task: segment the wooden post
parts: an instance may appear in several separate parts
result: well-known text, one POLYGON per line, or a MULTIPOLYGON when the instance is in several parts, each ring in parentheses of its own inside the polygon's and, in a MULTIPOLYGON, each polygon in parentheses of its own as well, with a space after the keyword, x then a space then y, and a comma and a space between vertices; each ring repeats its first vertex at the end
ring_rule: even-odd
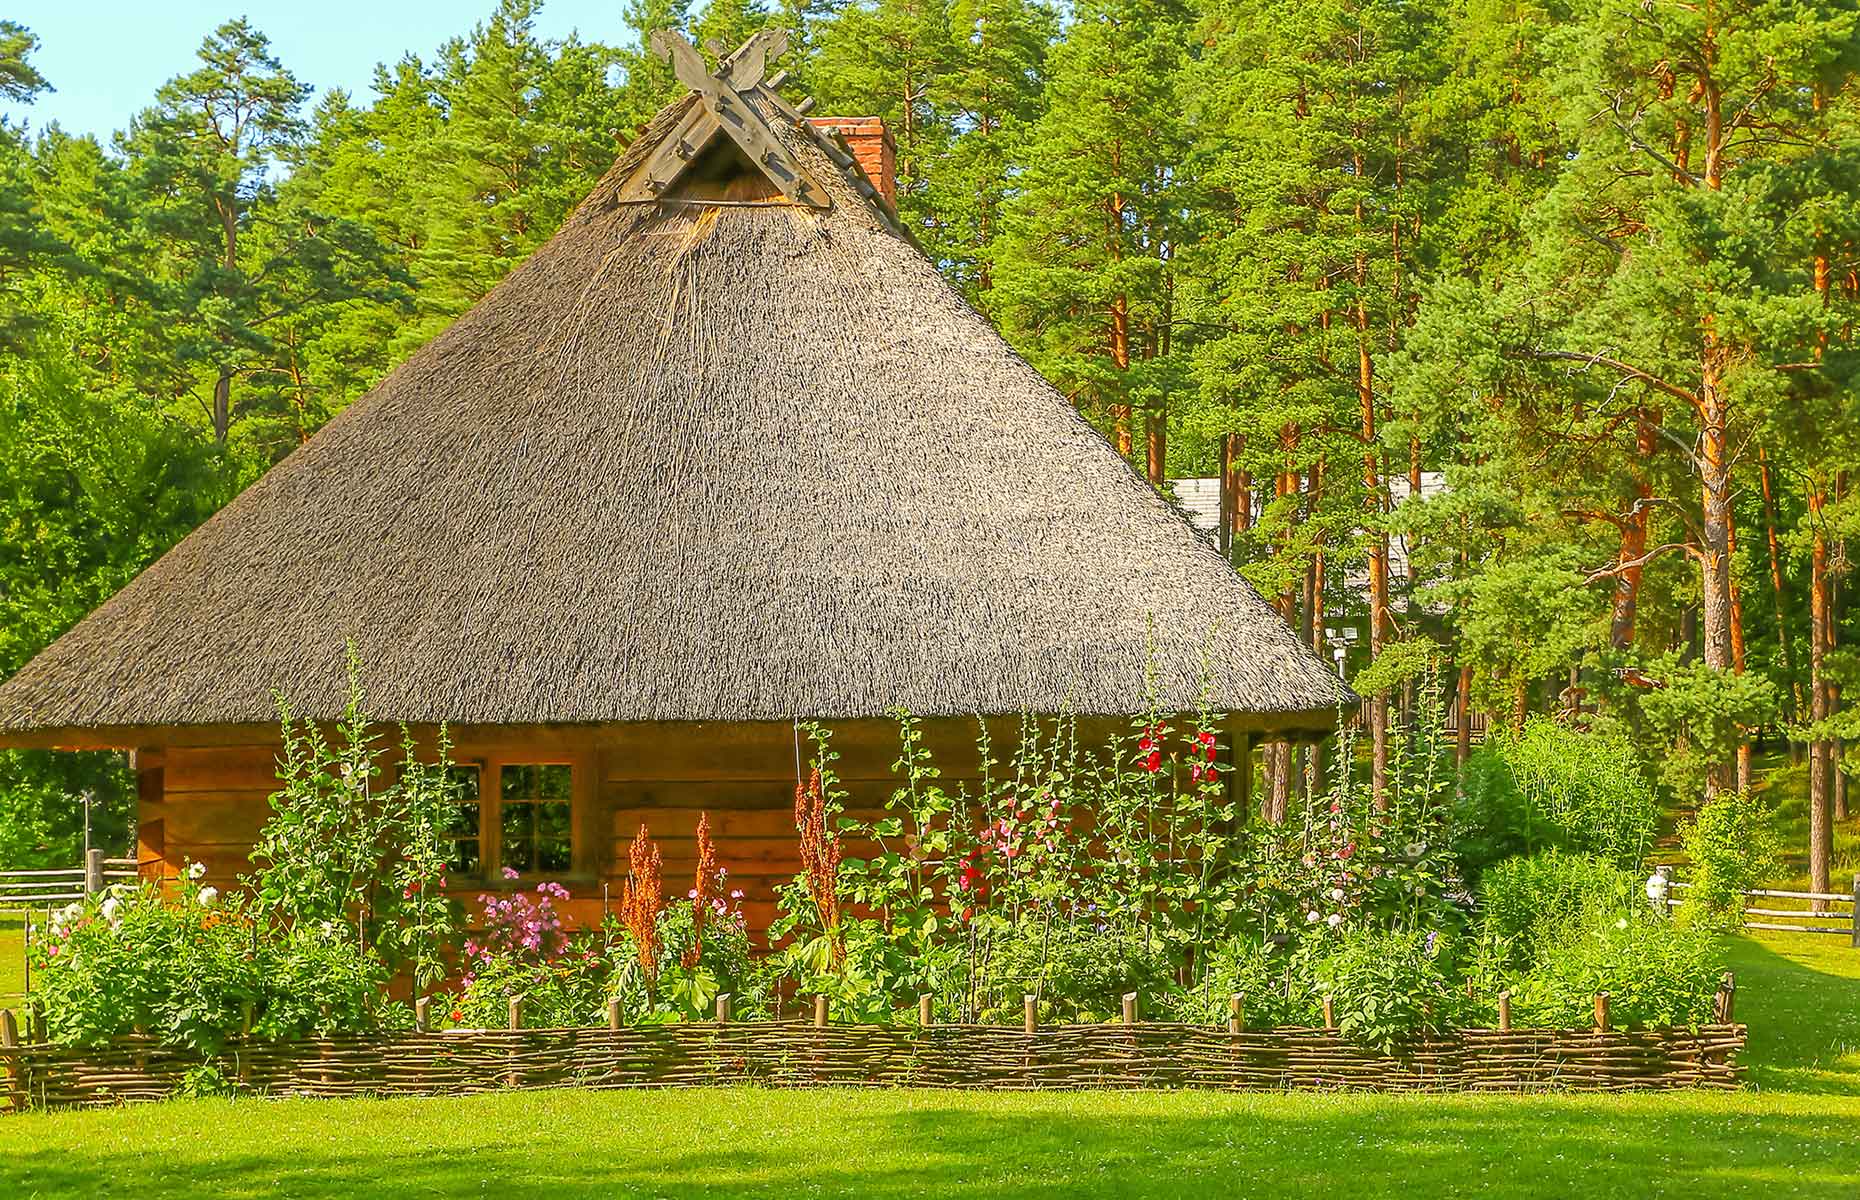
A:
POLYGON ((1336 1027, 1334 1016, 1334 1003, 1332 997, 1326 995, 1322 1001, 1322 1009, 1324 1028, 1328 1031, 1334 1031, 1336 1027))
POLYGON ((732 995, 728 993, 719 993, 716 999, 716 1020, 719 1025, 727 1024, 731 1021, 732 1003, 732 995))
POLYGON ((1244 993, 1234 993, 1230 998, 1228 1027, 1229 1033, 1238 1034, 1243 1030, 1243 1013, 1244 993))
POLYGON ((430 1014, 431 996, 422 996, 417 999, 414 1006, 415 1016, 415 1029, 417 1033, 425 1034, 431 1031, 430 1014))
POLYGON ((823 1028, 827 1025, 828 1013, 828 998, 823 994, 817 994, 815 998, 814 1011, 814 1024, 816 1028, 823 1028))
POLYGON ((1036 1032, 1037 1026, 1037 1000, 1034 994, 1024 994, 1023 999, 1024 1031, 1029 1034, 1036 1032))
POLYGON ((1714 998, 1713 1021, 1718 1024, 1731 1024, 1734 1018, 1735 979, 1734 972, 1726 971, 1722 977, 1720 987, 1714 998))
POLYGON ((1609 1017, 1610 997, 1608 992, 1601 992, 1596 994, 1594 1004, 1595 1029, 1599 1032, 1607 1032, 1609 1028, 1609 1017))
POLYGON ((1134 991, 1126 994, 1122 997, 1122 1019, 1125 1026, 1135 1025, 1137 1017, 1137 1011, 1138 993, 1134 991))
MULTIPOLYGON (((241 1043, 237 1057, 237 1080, 242 1085, 249 1083, 250 1067, 250 1043, 255 1017, 255 1006, 253 1001, 247 1000, 241 1004, 241 1043)), ((418 1011, 416 1007, 416 1021, 418 1018, 418 1011)))
POLYGON ((1510 1031, 1512 1027, 1511 1000, 1511 994, 1507 989, 1498 993, 1498 1027, 1500 1031, 1510 1031))
POLYGON ((508 1001, 508 1028, 513 1031, 522 1029, 522 1019, 521 1008, 523 997, 519 995, 512 995, 508 1001))
POLYGON ((1856 872, 1853 892, 1851 945, 1856 948, 1860 948, 1860 872, 1856 872))
POLYGON ((20 1064, 18 1029, 14 1012, 10 1009, 0 1009, 0 1059, 5 1059, 4 1064, 9 1080, 8 1088, 11 1106, 18 1112, 27 1106, 27 1089, 24 1082, 25 1071, 20 1064))
POLYGON ((93 896, 103 890, 103 853, 101 849, 92 848, 86 851, 84 868, 85 872, 84 889, 86 896, 93 896))
POLYGON ((609 1000, 607 1008, 608 1029, 616 1031, 622 1028, 622 1002, 617 998, 609 1000))
POLYGON ((934 1023, 934 1011, 933 996, 929 994, 922 994, 919 999, 919 1018, 921 1027, 928 1028, 934 1023))

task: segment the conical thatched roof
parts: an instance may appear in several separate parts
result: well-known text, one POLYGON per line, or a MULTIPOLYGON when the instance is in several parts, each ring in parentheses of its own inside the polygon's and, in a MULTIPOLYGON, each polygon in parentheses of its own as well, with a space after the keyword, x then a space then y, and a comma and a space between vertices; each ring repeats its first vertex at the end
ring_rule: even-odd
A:
MULTIPOLYGON (((659 115, 556 236, 461 319, 0 688, 0 735, 274 721, 274 688, 312 717, 340 712, 345 640, 357 642, 375 714, 414 722, 497 723, 753 720, 876 715, 897 704, 921 714, 1144 711, 1147 662, 1160 708, 1189 711, 1202 699, 1268 727, 1320 728, 1345 692, 1276 614, 939 275, 823 139, 761 88, 745 94, 831 205, 624 201, 629 181, 700 100, 689 96, 659 115)), ((753 174, 709 195, 770 196, 753 174)))

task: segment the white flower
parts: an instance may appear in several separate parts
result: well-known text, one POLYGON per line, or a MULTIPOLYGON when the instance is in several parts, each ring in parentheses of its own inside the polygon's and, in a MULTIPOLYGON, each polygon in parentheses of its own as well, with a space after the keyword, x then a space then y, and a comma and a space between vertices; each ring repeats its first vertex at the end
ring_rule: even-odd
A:
POLYGON ((194 861, 189 863, 186 870, 187 878, 191 880, 197 880, 203 877, 206 872, 206 868, 203 862, 194 861))
POLYGON ((1657 906, 1665 900, 1668 890, 1668 881, 1664 874, 1655 873, 1646 880, 1645 890, 1648 899, 1657 906))
POLYGON ((100 912, 104 919, 114 924, 120 905, 120 900, 114 896, 108 896, 100 906, 100 912))
POLYGON ((1343 919, 1341 914, 1333 913, 1325 920, 1330 927, 1334 928, 1341 924, 1343 919))
POLYGON ((1625 918, 1619 918, 1615 924, 1616 929, 1627 929, 1627 922, 1625 918))
POLYGON ((321 933, 325 936, 331 935, 334 931, 334 923, 328 920, 324 920, 320 924, 319 928, 321 933))
POLYGON ((1340 887, 1334 887, 1330 893, 1330 898, 1334 901, 1340 902, 1344 899, 1345 895, 1344 889, 1340 887))
POLYGON ((200 889, 198 896, 199 903, 204 907, 212 908, 217 902, 219 893, 217 889, 211 886, 207 886, 200 889))
POLYGON ((1307 923, 1316 923, 1320 918, 1320 914, 1314 910, 1308 912, 1306 916, 1307 923))

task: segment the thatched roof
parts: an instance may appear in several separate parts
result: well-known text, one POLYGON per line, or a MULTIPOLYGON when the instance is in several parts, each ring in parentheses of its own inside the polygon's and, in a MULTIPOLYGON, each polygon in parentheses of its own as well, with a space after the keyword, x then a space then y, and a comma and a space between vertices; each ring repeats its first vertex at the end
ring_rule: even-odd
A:
MULTIPOLYGON (((751 103, 830 198, 830 209, 787 203, 621 202, 621 188, 697 100, 689 96, 659 115, 553 239, 456 323, 0 687, 0 735, 274 721, 274 688, 312 717, 341 711, 345 641, 358 643, 372 708, 380 718, 477 724, 850 718, 901 705, 923 715, 1072 710, 1087 714, 1194 709, 1202 699, 1266 726, 1321 728, 1346 692, 1284 622, 944 280, 873 199, 863 178, 777 100, 754 88, 751 103)), ((705 194, 757 197, 772 192, 753 172, 705 194)))

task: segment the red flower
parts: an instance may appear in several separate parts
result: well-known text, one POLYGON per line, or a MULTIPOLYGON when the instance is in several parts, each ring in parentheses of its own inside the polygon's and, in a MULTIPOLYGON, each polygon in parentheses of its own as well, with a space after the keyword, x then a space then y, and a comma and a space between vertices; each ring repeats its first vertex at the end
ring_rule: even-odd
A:
POLYGON ((1152 774, 1160 770, 1162 757, 1160 750, 1151 749, 1144 763, 1145 769, 1152 774))

